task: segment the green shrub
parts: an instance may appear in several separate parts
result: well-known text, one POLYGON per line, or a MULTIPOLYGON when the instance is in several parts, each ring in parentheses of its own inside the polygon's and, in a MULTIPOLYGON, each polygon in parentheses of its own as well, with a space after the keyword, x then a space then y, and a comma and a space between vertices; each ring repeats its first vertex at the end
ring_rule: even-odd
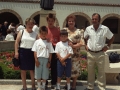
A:
MULTIPOLYGON (((0 79, 21 79, 21 77, 20 70, 14 70, 10 68, 7 67, 6 64, 2 63, 0 63, 0 79)), ((30 78, 30 76, 28 72, 27 71, 27 75, 26 75, 29 80, 30 78)))
MULTIPOLYGON (((13 67, 12 60, 11 60, 14 55, 14 51, 10 51, 6 52, 0 52, 0 79, 21 79, 21 77, 20 70, 13 70, 13 67)), ((78 80, 87 80, 88 73, 87 70, 87 59, 86 61, 87 53, 83 51, 81 53, 80 51, 81 59, 81 74, 78 78, 78 80)), ((26 75, 27 79, 30 79, 30 76, 28 72, 27 73, 26 75)), ((98 71, 96 66, 95 73, 96 74, 95 76, 96 78, 97 74, 98 71)), ((50 73, 49 79, 51 79, 51 75, 50 73)), ((65 77, 62 78, 65 79, 65 77)))
POLYGON ((88 72, 85 70, 84 69, 81 73, 81 74, 78 78, 78 80, 87 80, 88 72))

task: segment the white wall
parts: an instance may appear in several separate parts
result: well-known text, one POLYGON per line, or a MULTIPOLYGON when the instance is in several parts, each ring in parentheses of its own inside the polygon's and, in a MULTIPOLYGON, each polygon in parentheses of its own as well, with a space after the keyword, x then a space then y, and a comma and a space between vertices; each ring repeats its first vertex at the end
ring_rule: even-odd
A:
MULTIPOLYGON (((120 0, 53 0, 56 2, 67 2, 80 3, 96 3, 109 4, 120 4, 120 0)), ((37 1, 38 1, 39 0, 37 0, 37 1)))
MULTIPOLYGON (((56 2, 67 2, 80 3, 97 3, 110 4, 120 4, 120 1, 118 0, 53 0, 56 2)), ((20 1, 41 1, 39 0, 17 0, 20 1)))
POLYGON ((87 14, 91 19, 92 14, 95 13, 99 13, 101 16, 101 18, 108 14, 112 13, 119 14, 120 16, 120 7, 110 7, 96 6, 86 6, 72 5, 55 5, 54 8, 56 11, 58 20, 59 20, 60 27, 64 26, 63 25, 63 23, 65 19, 69 14, 77 12, 81 12, 87 14))
MULTIPOLYGON (((54 5, 54 9, 56 12, 56 16, 58 20, 59 24, 60 27, 62 28, 64 20, 65 20, 67 16, 71 14, 71 13, 80 12, 84 13, 90 17, 91 17, 94 12, 95 14, 95 12, 100 14, 101 16, 102 17, 103 17, 108 14, 112 13, 119 14, 120 16, 120 7, 113 7, 97 6, 88 6, 72 5, 64 5, 56 4, 54 5)), ((38 4, 34 3, 21 3, 5 2, 0 2, 0 10, 5 9, 10 9, 16 11, 22 18, 24 23, 25 21, 25 19, 29 17, 34 13, 38 11, 40 11, 40 6, 38 2, 38 4)), ((115 0, 117 1, 119 0, 115 0)))
POLYGON ((30 17, 32 14, 38 11, 40 11, 40 7, 39 4, 31 3, 20 3, 6 2, 0 2, 0 10, 5 9, 9 9, 13 10, 18 13, 21 17, 24 23, 26 19, 26 18, 30 17))

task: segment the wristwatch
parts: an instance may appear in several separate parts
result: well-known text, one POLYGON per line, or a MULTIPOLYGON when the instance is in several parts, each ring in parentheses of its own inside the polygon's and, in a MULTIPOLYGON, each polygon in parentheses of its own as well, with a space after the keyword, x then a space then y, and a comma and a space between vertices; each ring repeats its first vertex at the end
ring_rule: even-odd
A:
POLYGON ((106 47, 109 49, 110 47, 107 45, 106 47))

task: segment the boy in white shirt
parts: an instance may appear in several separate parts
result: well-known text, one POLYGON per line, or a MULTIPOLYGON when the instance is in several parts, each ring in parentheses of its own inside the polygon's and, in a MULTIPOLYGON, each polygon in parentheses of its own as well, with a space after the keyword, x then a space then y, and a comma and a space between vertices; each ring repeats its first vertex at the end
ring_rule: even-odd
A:
POLYGON ((34 51, 35 63, 36 64, 35 67, 35 79, 37 79, 38 89, 36 90, 45 90, 45 85, 47 78, 48 80, 49 74, 49 69, 51 61, 51 56, 53 55, 50 53, 54 53, 54 50, 51 42, 48 42, 46 39, 46 37, 48 33, 48 28, 47 30, 46 26, 42 26, 39 31, 40 35, 40 38, 37 40, 35 42, 33 46, 32 51, 34 51), (42 86, 41 83, 41 78, 42 80, 42 86))
POLYGON ((58 58, 57 65, 57 90, 60 90, 60 86, 61 78, 64 72, 65 72, 66 79, 67 83, 67 90, 70 90, 70 84, 71 70, 71 56, 73 53, 72 47, 68 45, 68 32, 67 31, 63 29, 63 30, 60 31, 60 43, 59 41, 56 45, 55 52, 56 53, 58 58))

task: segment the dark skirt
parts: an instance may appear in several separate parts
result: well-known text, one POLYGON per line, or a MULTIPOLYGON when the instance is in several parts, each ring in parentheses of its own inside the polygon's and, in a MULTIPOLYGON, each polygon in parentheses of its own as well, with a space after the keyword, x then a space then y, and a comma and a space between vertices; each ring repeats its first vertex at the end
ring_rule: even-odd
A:
POLYGON ((19 53, 20 65, 20 69, 23 70, 34 70, 35 66, 34 52, 32 51, 30 50, 32 49, 29 49, 19 48, 19 53))

